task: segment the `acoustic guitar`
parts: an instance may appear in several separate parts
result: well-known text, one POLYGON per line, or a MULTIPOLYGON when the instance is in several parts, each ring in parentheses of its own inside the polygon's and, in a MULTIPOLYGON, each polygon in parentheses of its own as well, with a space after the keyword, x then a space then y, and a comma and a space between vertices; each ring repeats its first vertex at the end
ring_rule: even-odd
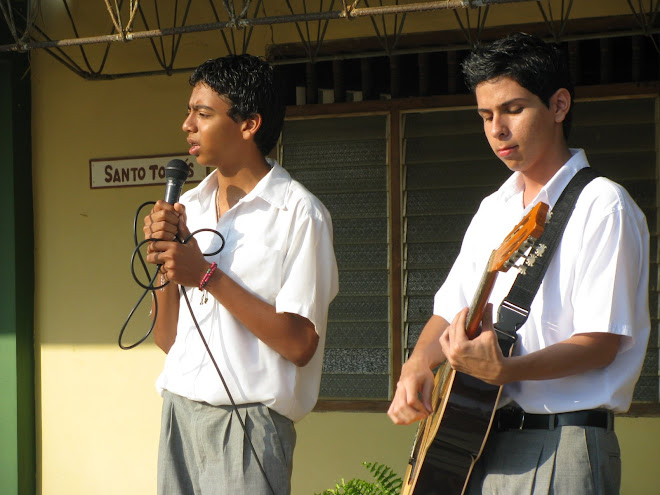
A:
MULTIPOLYGON (((404 477, 401 495, 462 495, 466 489, 471 472, 484 447, 503 387, 491 385, 464 373, 455 371, 445 362, 435 374, 431 403, 433 412, 420 423, 413 446, 407 470, 404 477)), ((538 203, 509 234, 498 248, 493 251, 469 310, 466 328, 467 338, 472 339, 478 335, 483 314, 499 272, 505 272, 514 266, 524 273, 524 263, 531 263, 535 256, 542 256, 544 246, 538 246, 533 256, 528 256, 528 251, 544 230, 548 207, 546 203, 538 203)), ((503 351, 508 357, 513 347, 512 343, 503 351)))

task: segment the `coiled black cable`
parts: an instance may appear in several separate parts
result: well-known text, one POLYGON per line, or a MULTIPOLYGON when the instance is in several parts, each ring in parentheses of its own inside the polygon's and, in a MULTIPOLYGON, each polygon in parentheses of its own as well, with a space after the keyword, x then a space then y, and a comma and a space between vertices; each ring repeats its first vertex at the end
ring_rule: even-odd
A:
MULTIPOLYGON (((158 241, 162 239, 150 238, 138 242, 138 224, 140 213, 145 206, 157 204, 153 201, 148 201, 139 206, 135 214, 133 224, 133 238, 135 247, 131 257, 131 273, 137 284, 145 290, 133 307, 119 333, 118 342, 119 347, 124 350, 133 349, 145 341, 153 331, 158 315, 158 299, 154 292, 163 288, 169 284, 169 280, 163 284, 154 287, 154 282, 158 276, 162 264, 158 264, 153 275, 150 275, 148 266, 141 253, 140 248, 146 244, 154 241, 158 241), (152 323, 148 331, 144 336, 134 343, 129 345, 124 345, 122 341, 124 333, 132 317, 148 293, 152 293, 154 302, 152 323), (148 284, 144 284, 139 279, 135 271, 135 260, 137 256, 149 281, 148 284)), ((184 287, 180 286, 180 292, 185 300, 199 335, 221 381, 253 454, 270 490, 271 494, 276 495, 274 490, 248 433, 247 428, 241 416, 222 373, 211 351, 198 323, 184 287)), ((210 232, 218 236, 221 241, 221 245, 216 251, 202 254, 206 256, 213 256, 219 254, 225 246, 225 239, 220 232, 209 228, 205 228, 194 231, 182 240, 177 236, 175 237, 178 242, 185 244, 198 233, 205 232, 210 232)))

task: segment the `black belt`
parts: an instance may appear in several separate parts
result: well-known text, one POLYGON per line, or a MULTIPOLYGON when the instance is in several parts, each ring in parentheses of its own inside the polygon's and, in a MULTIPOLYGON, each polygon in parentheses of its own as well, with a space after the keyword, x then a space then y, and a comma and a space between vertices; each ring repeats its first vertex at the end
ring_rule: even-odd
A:
POLYGON ((614 414, 610 411, 601 409, 585 410, 553 414, 532 414, 524 412, 521 408, 504 407, 496 412, 492 427, 496 431, 502 431, 514 429, 543 429, 552 430, 558 427, 567 426, 580 426, 584 427, 589 426, 602 428, 612 431, 614 428, 614 414))

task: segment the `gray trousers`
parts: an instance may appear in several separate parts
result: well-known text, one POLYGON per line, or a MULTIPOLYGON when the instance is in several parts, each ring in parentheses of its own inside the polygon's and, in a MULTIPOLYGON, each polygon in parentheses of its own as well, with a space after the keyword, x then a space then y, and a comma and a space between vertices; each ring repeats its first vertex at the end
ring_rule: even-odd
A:
POLYGON ((564 426, 553 430, 513 430, 491 433, 481 458, 477 461, 466 491, 468 495, 494 494, 509 495, 618 495, 620 488, 621 464, 618 440, 614 431, 593 427, 564 426))
POLYGON ((232 406, 214 406, 193 401, 165 391, 164 395, 158 461, 157 487, 159 495, 233 495, 237 494, 272 495, 290 495, 290 482, 296 435, 292 421, 260 404, 238 405, 239 411, 268 480, 261 471, 232 406))

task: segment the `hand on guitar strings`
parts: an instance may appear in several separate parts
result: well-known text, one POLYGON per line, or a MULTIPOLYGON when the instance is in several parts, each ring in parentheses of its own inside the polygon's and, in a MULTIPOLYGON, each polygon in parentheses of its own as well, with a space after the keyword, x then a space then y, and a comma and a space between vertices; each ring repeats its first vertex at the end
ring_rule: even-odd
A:
POLYGON ((425 418, 433 412, 432 397, 435 381, 433 370, 445 360, 438 340, 443 331, 449 326, 449 322, 437 315, 433 315, 428 321, 419 337, 412 354, 402 367, 401 373, 393 399, 388 411, 388 415, 395 424, 410 424, 425 418))
POLYGON ((431 398, 431 394, 434 384, 434 376, 430 367, 425 365, 418 360, 411 358, 403 365, 401 376, 397 384, 397 388, 392 402, 388 410, 388 415, 395 424, 406 425, 420 420, 432 413, 431 398))
POLYGON ((465 331, 467 319, 468 308, 465 308, 457 314, 453 321, 440 337, 440 343, 443 352, 452 368, 457 371, 470 375, 492 385, 502 385, 506 383, 505 375, 506 362, 501 350, 493 327, 492 314, 492 304, 487 304, 482 321, 480 334, 470 341, 465 331))

